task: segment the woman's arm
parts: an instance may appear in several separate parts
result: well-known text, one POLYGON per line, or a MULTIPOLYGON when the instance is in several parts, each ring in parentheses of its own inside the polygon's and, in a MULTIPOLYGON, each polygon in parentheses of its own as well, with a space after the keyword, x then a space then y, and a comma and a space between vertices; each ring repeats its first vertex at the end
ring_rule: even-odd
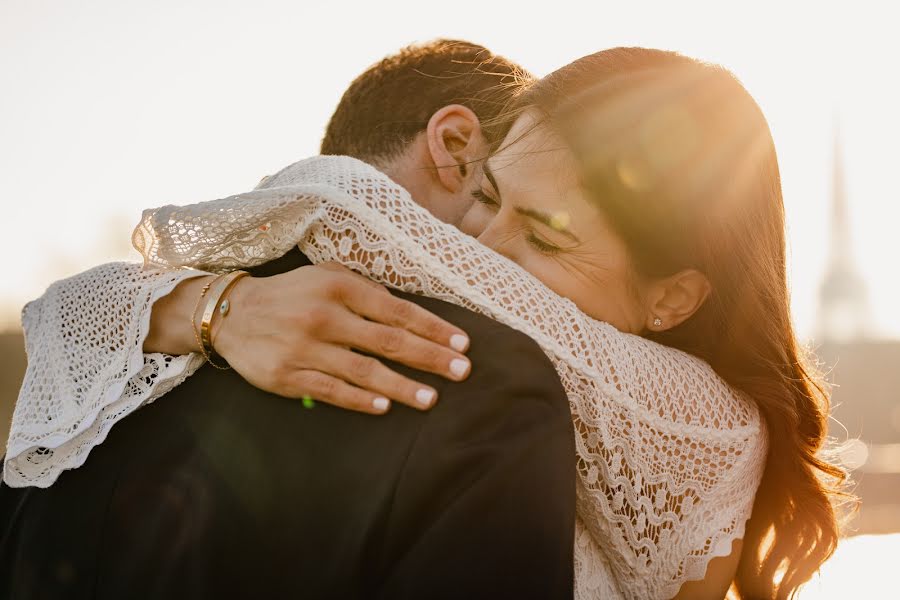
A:
POLYGON ((297 165, 301 185, 257 191, 211 206, 167 207, 146 213, 140 230, 146 234, 145 258, 165 264, 231 266, 241 256, 275 257, 289 244, 297 244, 316 263, 335 260, 381 283, 450 301, 501 321, 535 338, 554 363, 570 398, 576 435, 578 472, 581 480, 578 510, 586 528, 610 557, 609 565, 631 598, 672 598, 686 581, 703 579, 711 560, 729 553, 732 542, 742 536, 765 461, 765 432, 754 405, 727 387, 705 363, 678 351, 618 331, 581 313, 573 303, 558 296, 521 268, 432 217, 409 199, 408 194, 374 169, 349 159, 317 158, 297 165))
MULTIPOLYGON (((137 264, 109 263, 53 284, 42 297, 30 303, 22 315, 29 361, 12 420, 4 466, 4 479, 12 486, 49 486, 62 470, 78 466, 118 420, 169 391, 203 364, 191 326, 191 316, 203 287, 214 275, 195 270, 144 268, 137 264)), ((214 339, 223 357, 256 386, 289 397, 313 396, 318 400, 367 412, 384 412, 387 407, 373 406, 372 399, 381 396, 427 410, 438 398, 434 389, 401 376, 375 360, 350 349, 385 357, 459 381, 468 375, 467 338, 461 330, 339 265, 309 266, 266 279, 246 278, 232 290, 233 311, 226 320, 214 320, 214 339)))
MULTIPOLYGON (((398 374, 364 352, 458 381, 467 377, 471 367, 463 352, 468 348, 468 338, 463 331, 410 302, 392 296, 384 287, 363 278, 337 264, 305 266, 283 274, 265 278, 246 277, 239 281, 228 297, 232 307, 227 319, 214 319, 212 333, 216 351, 249 382, 262 389, 286 397, 299 398, 308 395, 320 401, 363 412, 381 414, 390 407, 377 399, 395 400, 420 410, 431 408, 438 396, 434 388, 398 374)), ((177 355, 200 351, 190 320, 203 288, 214 276, 205 276, 183 282, 153 305, 149 331, 143 345, 144 353, 163 352, 177 355)))
POLYGON ((204 275, 181 282, 168 294, 159 299, 152 307, 148 335, 143 341, 143 352, 148 353, 163 353, 173 355, 184 355, 201 351, 191 328, 191 314, 196 308, 196 303, 204 286, 215 279, 215 275, 204 275))

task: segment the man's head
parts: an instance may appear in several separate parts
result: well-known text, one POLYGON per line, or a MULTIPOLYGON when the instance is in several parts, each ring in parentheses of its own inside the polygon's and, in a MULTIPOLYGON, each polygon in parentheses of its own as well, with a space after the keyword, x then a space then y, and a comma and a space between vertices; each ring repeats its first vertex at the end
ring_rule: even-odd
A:
POLYGON ((490 124, 531 77, 519 66, 479 45, 457 40, 437 40, 426 44, 409 46, 375 64, 353 81, 343 96, 328 125, 321 146, 321 154, 351 156, 375 165, 407 189, 417 201, 446 223, 458 224, 472 202, 473 180, 481 173, 472 163, 487 155, 488 139, 504 133, 489 131, 490 124))

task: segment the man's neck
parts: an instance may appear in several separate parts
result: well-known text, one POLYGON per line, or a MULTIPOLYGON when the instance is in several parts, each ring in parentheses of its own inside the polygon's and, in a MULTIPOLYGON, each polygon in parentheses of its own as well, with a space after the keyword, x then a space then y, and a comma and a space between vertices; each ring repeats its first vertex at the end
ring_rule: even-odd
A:
POLYGON ((403 153, 387 161, 374 161, 370 163, 409 192, 413 200, 441 220, 445 220, 446 210, 440 210, 446 208, 436 204, 447 200, 438 197, 433 169, 427 158, 427 143, 421 135, 413 141, 403 153))

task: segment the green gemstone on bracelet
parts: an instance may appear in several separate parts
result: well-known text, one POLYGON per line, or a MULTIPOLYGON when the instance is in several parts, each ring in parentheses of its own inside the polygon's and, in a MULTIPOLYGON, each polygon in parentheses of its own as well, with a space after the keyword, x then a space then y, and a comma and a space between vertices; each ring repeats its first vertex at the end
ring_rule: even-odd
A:
POLYGON ((224 299, 221 303, 219 307, 219 311, 220 313, 223 317, 228 314, 228 313, 230 309, 230 303, 228 299, 224 299))
POLYGON ((310 409, 314 407, 315 403, 311 396, 307 395, 306 395, 302 397, 302 403, 304 407, 305 408, 310 409))

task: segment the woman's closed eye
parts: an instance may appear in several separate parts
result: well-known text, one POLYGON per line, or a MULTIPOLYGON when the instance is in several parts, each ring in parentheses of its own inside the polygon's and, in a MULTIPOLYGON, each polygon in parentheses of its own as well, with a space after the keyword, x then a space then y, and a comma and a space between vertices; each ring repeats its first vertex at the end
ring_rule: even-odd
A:
MULTIPOLYGON (((553 255, 561 251, 562 248, 538 236, 530 228, 526 234, 526 239, 527 243, 539 252, 548 255, 553 255)), ((473 198, 492 212, 498 212, 500 208, 500 202, 493 198, 481 189, 475 189, 472 193, 473 198)))
POLYGON ((554 255, 562 251, 562 248, 540 238, 533 232, 529 232, 526 238, 529 244, 539 252, 548 255, 554 255))

